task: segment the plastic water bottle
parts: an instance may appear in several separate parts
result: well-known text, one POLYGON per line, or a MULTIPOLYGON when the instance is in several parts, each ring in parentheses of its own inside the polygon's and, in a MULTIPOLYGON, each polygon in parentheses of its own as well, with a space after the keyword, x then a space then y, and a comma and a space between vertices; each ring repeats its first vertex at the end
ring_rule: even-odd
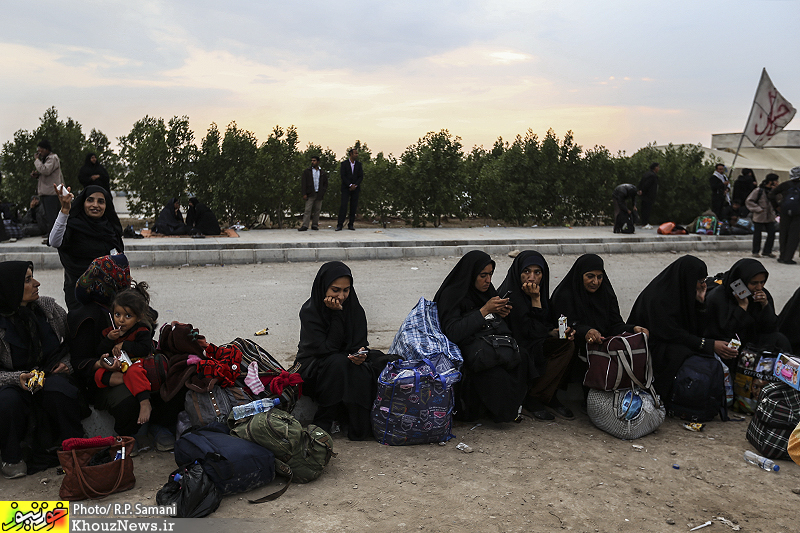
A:
POLYGON ((260 399, 244 405, 236 406, 232 410, 235 421, 236 420, 255 415, 255 414, 268 411, 280 403, 281 399, 277 398, 272 399, 267 398, 263 399, 260 399))
POLYGON ((745 461, 751 464, 756 465, 767 471, 771 471, 778 472, 781 466, 775 464, 772 460, 759 455, 749 450, 744 452, 744 457, 745 461))

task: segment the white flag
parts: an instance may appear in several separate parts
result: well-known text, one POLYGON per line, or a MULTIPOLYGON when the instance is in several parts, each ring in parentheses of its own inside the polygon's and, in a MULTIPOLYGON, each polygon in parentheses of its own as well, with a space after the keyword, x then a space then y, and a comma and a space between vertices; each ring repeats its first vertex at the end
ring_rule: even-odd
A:
POLYGON ((788 124, 795 115, 796 110, 777 90, 772 83, 765 69, 763 70, 745 131, 745 136, 757 147, 762 147, 788 124))

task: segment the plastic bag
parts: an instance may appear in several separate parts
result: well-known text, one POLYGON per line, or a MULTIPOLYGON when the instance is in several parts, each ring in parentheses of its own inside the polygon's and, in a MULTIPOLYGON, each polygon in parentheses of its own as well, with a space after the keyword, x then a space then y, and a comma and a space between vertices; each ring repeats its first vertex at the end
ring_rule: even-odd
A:
POLYGON ((168 482, 157 492, 156 499, 158 505, 170 505, 177 502, 177 512, 176 517, 185 518, 200 518, 210 515, 219 507, 222 497, 218 489, 203 469, 202 465, 195 463, 180 468, 171 474, 168 482))

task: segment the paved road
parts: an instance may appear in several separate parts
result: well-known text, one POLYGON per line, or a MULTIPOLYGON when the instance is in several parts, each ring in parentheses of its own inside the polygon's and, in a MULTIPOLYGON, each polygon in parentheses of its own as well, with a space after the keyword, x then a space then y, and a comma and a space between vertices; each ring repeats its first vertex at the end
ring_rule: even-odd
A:
MULTIPOLYGON (((213 343, 223 343, 238 337, 251 337, 284 362, 294 358, 299 334, 298 309, 309 296, 312 282, 321 263, 302 262, 228 266, 132 268, 133 278, 147 281, 152 287, 153 306, 160 312, 159 322, 175 320, 192 323, 213 343), (253 337, 253 333, 267 326, 271 334, 264 337, 253 337)), ((371 345, 386 350, 403 319, 420 297, 432 298, 439 285, 460 257, 443 257, 374 261, 348 261, 354 275, 354 286, 367 313, 371 345)), ((638 293, 661 270, 679 256, 671 253, 605 254, 607 272, 616 289, 623 316, 626 317, 638 293)), ((763 259, 770 275, 767 285, 780 309, 800 284, 800 267, 778 264, 775 260, 763 259)), ((35 274, 41 283, 40 294, 53 296, 63 302, 62 272, 54 270, 41 270, 35 274)), ((723 271, 744 254, 736 252, 699 252, 695 254, 708 264, 710 274, 723 271)), ((578 255, 548 255, 553 289, 570 267, 578 255)), ((493 255, 497 263, 496 286, 501 283, 512 260, 505 255, 493 255)))

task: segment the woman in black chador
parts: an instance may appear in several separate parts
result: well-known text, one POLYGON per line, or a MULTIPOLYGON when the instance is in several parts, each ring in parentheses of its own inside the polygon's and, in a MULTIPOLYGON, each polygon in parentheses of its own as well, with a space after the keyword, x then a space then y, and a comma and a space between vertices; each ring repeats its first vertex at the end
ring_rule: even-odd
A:
POLYGON ((652 280, 639 295, 633 307, 627 323, 639 324, 650 331, 650 348, 652 356, 656 390, 663 400, 669 401, 674 379, 685 360, 695 353, 712 357, 715 352, 723 358, 736 357, 736 350, 727 347, 728 341, 702 337, 704 305, 706 293, 707 265, 697 257, 686 255, 673 262, 652 280))
POLYGON ((299 314, 301 326, 297 357, 297 361, 301 363, 300 374, 304 381, 302 390, 319 405, 314 417, 315 424, 330 432, 334 421, 347 425, 348 438, 352 440, 363 440, 372 438, 370 412, 377 393, 377 378, 390 358, 379 351, 367 349, 368 345, 366 316, 353 287, 353 277, 349 268, 341 262, 336 261, 326 263, 319 269, 313 284, 310 297, 302 306, 299 314))
POLYGON ((784 306, 778 318, 778 329, 788 340, 792 347, 791 353, 796 354, 800 354, 800 288, 798 288, 790 299, 784 306))
MULTIPOLYGON (((789 351, 791 347, 788 340, 778 330, 778 321, 772 296, 764 286, 769 275, 761 262, 755 259, 746 258, 738 261, 723 276, 722 285, 709 292, 706 305, 706 315, 704 335, 711 338, 728 339, 738 338, 743 345, 750 345, 757 349, 773 349, 778 348, 782 351, 789 351), (730 285, 739 279, 752 294, 742 299, 733 293, 730 285)), ((736 372, 738 358, 733 358, 726 362, 732 373, 736 372)))
POLYGON ((523 251, 515 258, 499 290, 502 295, 510 291, 511 312, 506 319, 522 351, 529 353, 528 384, 527 393, 523 406, 535 418, 542 420, 552 420, 557 416, 566 419, 574 419, 573 412, 559 401, 556 394, 574 354, 574 331, 567 327, 565 339, 558 338, 557 318, 549 296, 549 267, 543 256, 535 251, 523 251))
POLYGON ((520 350, 517 364, 505 363, 487 368, 485 362, 472 358, 475 346, 481 346, 481 336, 486 333, 511 336, 511 331, 504 319, 510 312, 509 299, 499 298, 491 280, 496 264, 487 253, 475 250, 465 254, 445 279, 434 297, 443 331, 447 337, 461 349, 464 360, 462 381, 456 385, 456 419, 473 420, 485 414, 495 422, 510 422, 517 417, 527 389, 528 357, 526 351, 520 350))
POLYGON ((221 232, 220 226, 217 218, 208 206, 202 203, 195 197, 191 197, 189 200, 190 205, 187 212, 186 219, 186 225, 190 233, 194 235, 205 235, 218 236, 221 232))
POLYGON ((93 153, 90 153, 86 156, 84 165, 79 169, 79 182, 85 187, 92 185, 96 185, 101 187, 110 193, 110 178, 108 173, 104 166, 98 162, 97 156, 93 153))
POLYGON ((180 200, 177 198, 171 198, 162 209, 153 227, 153 232, 165 235, 186 235, 189 230, 184 221, 183 216, 180 210, 180 200))

